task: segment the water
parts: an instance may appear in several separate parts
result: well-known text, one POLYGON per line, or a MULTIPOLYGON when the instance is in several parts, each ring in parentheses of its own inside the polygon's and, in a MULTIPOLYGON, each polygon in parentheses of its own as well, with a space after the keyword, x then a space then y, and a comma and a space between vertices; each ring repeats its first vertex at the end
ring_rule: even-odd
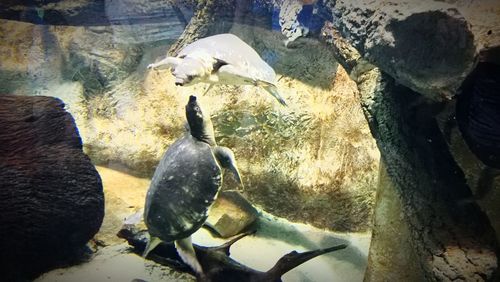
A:
MULTIPOLYGON (((6 140, 0 147, 0 168, 10 176, 0 180, 8 200, 21 206, 4 210, 27 211, 4 221, 9 227, 1 235, 11 238, 4 243, 7 279, 32 279, 53 268, 76 264, 76 268, 60 268, 36 281, 64 281, 84 279, 86 272, 95 272, 95 279, 111 281, 176 279, 188 281, 193 277, 138 257, 117 234, 126 218, 130 224, 142 224, 142 212, 151 199, 160 199, 157 210, 168 210, 168 214, 155 216, 178 219, 180 225, 200 226, 213 198, 202 197, 221 190, 238 191, 259 211, 255 234, 234 245, 231 257, 248 266, 266 272, 284 253, 325 248, 337 242, 349 242, 348 249, 316 258, 282 276, 284 281, 353 281, 389 279, 419 280, 428 274, 411 263, 417 259, 422 269, 434 269, 421 259, 427 249, 437 262, 442 254, 453 256, 455 234, 470 234, 471 238, 481 237, 478 249, 489 255, 492 238, 498 239, 498 188, 497 147, 488 137, 498 138, 495 90, 498 86, 496 66, 480 81, 458 100, 459 110, 455 110, 455 99, 436 102, 429 98, 429 93, 407 83, 414 80, 390 72, 406 62, 395 51, 375 52, 370 45, 392 40, 394 48, 401 48, 396 37, 408 30, 385 31, 378 42, 353 40, 353 46, 360 49, 346 57, 338 48, 339 34, 327 33, 333 19, 352 28, 352 37, 357 36, 357 19, 370 13, 344 8, 342 0, 334 10, 329 1, 229 1, 195 12, 209 2, 196 6, 190 1, 82 0, 74 1, 4 1, 0 6, 0 103, 0 141, 6 140), (8 96, 59 98, 69 115, 54 132, 39 132, 31 128, 63 116, 63 112, 49 112, 37 103, 5 107, 8 96), (234 34, 237 39, 186 49, 187 56, 168 61, 173 70, 147 67, 175 54, 197 39, 224 33, 234 34), (215 143, 232 150, 241 179, 240 184, 229 170, 218 173, 222 163, 216 159, 215 143), (192 138, 209 152, 189 159, 190 143, 185 142, 187 149, 164 154, 181 138, 192 138), (195 96, 205 118, 201 131, 185 115, 190 96, 195 96), (53 249, 64 249, 84 232, 88 250, 57 256, 53 249), (485 100, 476 98, 473 110, 468 107, 472 89, 480 89, 482 97, 488 97, 488 115, 484 114, 485 100), (96 197, 105 200, 101 216, 93 214, 89 206, 96 197), (35 233, 39 225, 49 234, 63 234, 54 242, 35 240, 51 236, 35 233), (164 156, 172 178, 165 180, 158 167, 164 156), (419 234, 431 234, 431 248, 420 248, 419 234), (147 195, 148 187, 167 185, 167 192, 147 195), (73 152, 82 152, 91 169, 83 169, 73 152), (449 230, 458 221, 453 241, 435 230, 449 230), (71 211, 79 211, 89 216, 75 223, 68 219, 78 219, 71 211), (474 199, 482 191, 479 184, 486 183, 486 198, 474 199), (478 130, 483 144, 469 144, 478 130), (443 218, 441 227, 425 229, 435 223, 435 218, 443 218), (96 181, 93 192, 86 192, 90 178, 96 181), (386 54, 395 62, 384 69, 386 54), (83 263, 82 253, 97 256, 83 263), (360 63, 356 53, 374 64, 360 63), (320 40, 330 35, 333 45, 320 40), (47 220, 57 215, 60 225, 47 220), (213 137, 208 126, 208 119, 213 125, 213 137), (208 81, 222 82, 209 87, 208 81), (216 13, 213 17, 202 18, 208 13, 216 13), (100 228, 88 231, 93 223, 100 228), (61 147, 66 151, 51 153, 61 147)), ((213 237, 203 227, 193 234, 193 242, 202 245, 215 245, 227 240, 213 237)), ((430 42, 447 43, 439 35, 427 34, 430 42)), ((386 11, 374 26, 399 13, 386 11)), ((472 12, 460 10, 470 22, 478 21, 472 12)), ((432 78, 447 83, 455 78, 436 77, 432 78)), ((497 261, 493 253, 485 262, 497 261)), ((440 22, 432 17, 422 23, 440 22)), ((430 65, 424 74, 433 73, 430 65)))

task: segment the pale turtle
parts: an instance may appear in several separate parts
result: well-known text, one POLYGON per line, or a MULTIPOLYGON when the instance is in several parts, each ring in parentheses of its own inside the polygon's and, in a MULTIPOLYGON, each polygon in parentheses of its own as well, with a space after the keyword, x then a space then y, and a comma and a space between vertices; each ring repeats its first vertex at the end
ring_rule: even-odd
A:
POLYGON ((192 85, 200 82, 209 83, 209 88, 214 84, 247 85, 260 86, 277 99, 281 105, 286 106, 286 102, 279 94, 276 85, 276 74, 272 67, 267 64, 252 47, 235 35, 226 33, 207 37, 198 40, 188 45, 182 49, 176 57, 168 57, 156 63, 151 64, 147 67, 151 69, 172 68, 172 73, 175 77, 175 84, 182 86, 192 85))
POLYGON ((145 223, 150 234, 150 239, 144 253, 144 257, 162 241, 169 242, 173 241, 180 256, 199 275, 203 275, 203 271, 197 259, 192 245, 190 236, 204 224, 208 216, 208 212, 217 196, 223 180, 222 168, 229 169, 234 175, 237 181, 241 183, 241 179, 236 163, 233 152, 225 147, 217 146, 213 133, 213 128, 209 115, 204 115, 197 102, 195 96, 190 96, 186 109, 186 115, 189 126, 189 132, 172 144, 163 156, 153 176, 146 198, 144 216, 145 223))

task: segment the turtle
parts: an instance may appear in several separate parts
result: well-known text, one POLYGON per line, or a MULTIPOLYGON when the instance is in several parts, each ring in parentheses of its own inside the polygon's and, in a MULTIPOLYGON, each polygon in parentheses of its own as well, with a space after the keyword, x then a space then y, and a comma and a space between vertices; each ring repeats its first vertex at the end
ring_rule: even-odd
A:
POLYGON ((203 271, 197 259, 192 245, 190 236, 204 224, 208 216, 208 212, 217 196, 223 180, 222 168, 232 171, 238 183, 242 182, 233 152, 227 147, 217 146, 214 136, 213 126, 209 116, 204 114, 196 100, 196 96, 190 96, 186 109, 186 115, 189 131, 171 145, 164 154, 154 173, 145 201, 144 220, 151 238, 143 254, 144 257, 161 242, 173 242, 182 260, 187 264, 199 275, 203 275, 203 271))
POLYGON ((224 33, 211 36, 200 39, 189 44, 182 49, 176 57, 169 56, 159 62, 148 65, 148 69, 157 69, 172 68, 172 73, 175 77, 175 84, 181 86, 187 86, 202 82, 210 84, 206 92, 215 84, 246 85, 251 85, 260 86, 277 99, 280 104, 286 106, 285 100, 279 95, 276 84, 276 74, 272 67, 267 64, 259 55, 255 50, 237 36, 229 33, 224 33))

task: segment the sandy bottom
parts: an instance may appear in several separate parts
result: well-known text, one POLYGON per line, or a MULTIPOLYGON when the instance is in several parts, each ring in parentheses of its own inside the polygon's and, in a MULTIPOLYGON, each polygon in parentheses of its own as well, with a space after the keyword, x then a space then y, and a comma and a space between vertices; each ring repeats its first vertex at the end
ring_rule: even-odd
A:
MULTIPOLYGON (((301 252, 321 248, 325 248, 343 243, 349 244, 348 248, 315 258, 297 267, 283 276, 283 281, 362 281, 367 263, 367 256, 370 243, 371 235, 367 233, 336 233, 318 229, 307 225, 295 223, 262 212, 257 231, 255 235, 245 237, 231 247, 231 257, 236 260, 252 268, 263 271, 270 269, 281 256, 294 250, 301 252)), ((59 281, 114 281, 127 282, 136 279, 141 279, 147 281, 194 281, 193 277, 186 274, 179 273, 153 262, 145 260, 130 251, 126 243, 115 240, 113 244, 99 250, 91 261, 72 267, 54 270, 43 275, 34 281, 40 282, 59 281)), ((120 200, 106 198, 107 202, 118 203, 124 206, 120 215, 131 207, 139 207, 144 201, 144 196, 149 184, 144 179, 135 179, 120 172, 99 167, 99 172, 103 180, 106 196, 120 197, 120 200), (136 185, 133 190, 123 188, 127 183, 136 185)), ((221 244, 224 240, 212 237, 208 231, 201 229, 193 235, 193 242, 202 245, 208 246, 221 244)), ((107 233, 118 231, 108 226, 107 233)), ((107 212, 111 208, 108 203, 107 212)), ((114 220, 104 219, 109 222, 114 220)))

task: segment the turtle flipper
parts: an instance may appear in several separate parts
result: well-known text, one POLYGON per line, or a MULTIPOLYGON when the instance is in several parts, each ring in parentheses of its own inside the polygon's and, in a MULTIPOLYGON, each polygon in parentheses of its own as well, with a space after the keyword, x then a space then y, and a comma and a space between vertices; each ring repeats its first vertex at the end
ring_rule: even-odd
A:
POLYGON ((285 101, 279 94, 276 86, 270 83, 262 81, 258 81, 257 84, 261 86, 263 88, 274 97, 276 98, 281 105, 286 106, 287 106, 286 102, 285 101))
POLYGON ((203 271, 201 266, 197 258, 192 243, 191 238, 189 235, 188 237, 174 241, 175 246, 178 253, 182 260, 183 261, 193 269, 198 275, 203 276, 203 271))
POLYGON ((166 57, 166 58, 160 61, 155 63, 149 64, 147 68, 150 69, 160 69, 175 68, 182 60, 182 59, 175 57, 166 57))
POLYGON ((144 258, 146 258, 148 254, 162 242, 160 238, 156 237, 150 237, 148 241, 142 256, 144 258))
POLYGON ((234 154, 229 148, 221 146, 217 146, 213 148, 213 151, 214 155, 221 167, 230 170, 233 174, 236 180, 242 185, 243 185, 239 171, 236 162, 234 155, 234 154))
POLYGON ((213 84, 211 83, 209 83, 207 88, 206 89, 203 94, 204 95, 210 91, 208 90, 211 90, 213 86, 213 84))

